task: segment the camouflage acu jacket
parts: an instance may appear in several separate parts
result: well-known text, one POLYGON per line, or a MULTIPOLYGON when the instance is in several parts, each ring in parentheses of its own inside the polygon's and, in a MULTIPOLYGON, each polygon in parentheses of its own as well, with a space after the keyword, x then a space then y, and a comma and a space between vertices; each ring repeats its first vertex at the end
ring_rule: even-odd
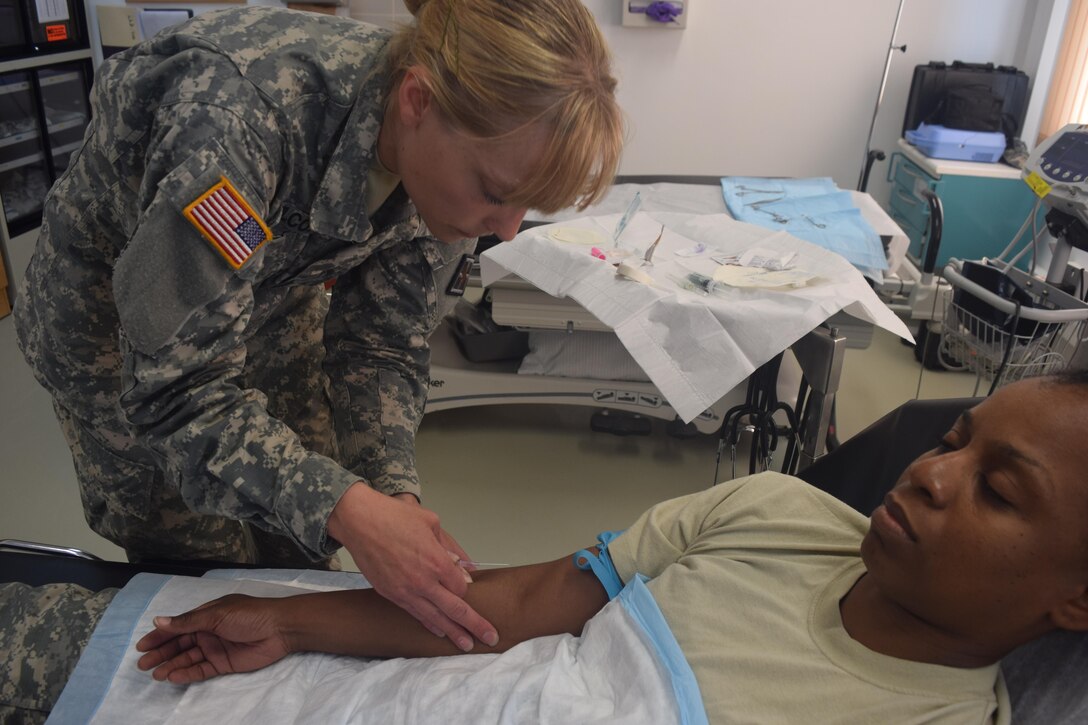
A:
POLYGON ((414 437, 427 393, 428 338, 453 300, 444 291, 467 243, 444 245, 430 237, 412 205, 399 189, 376 216, 364 207, 367 170, 375 150, 388 78, 384 67, 389 32, 347 19, 255 6, 208 13, 109 59, 98 73, 92 95, 93 118, 82 147, 48 198, 39 242, 18 298, 16 324, 22 350, 56 401, 90 424, 132 434, 180 489, 189 506, 285 531, 312 554, 327 554, 336 548, 324 529, 329 512, 348 485, 362 478, 382 492, 419 491, 414 463, 414 437), (332 401, 339 463, 305 448, 296 432, 268 412, 264 395, 239 383, 246 364, 246 342, 281 315, 290 289, 338 278, 325 326, 325 369, 332 401), (223 232, 217 213, 240 222, 235 232, 223 232))

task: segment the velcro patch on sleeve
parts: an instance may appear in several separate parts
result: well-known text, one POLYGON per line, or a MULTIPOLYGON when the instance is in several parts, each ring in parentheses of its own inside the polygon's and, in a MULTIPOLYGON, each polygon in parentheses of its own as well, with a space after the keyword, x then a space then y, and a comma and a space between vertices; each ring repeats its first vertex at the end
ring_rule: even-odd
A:
POLYGON ((239 269, 259 247, 272 237, 271 231, 226 177, 221 177, 220 181, 198 197, 195 201, 184 209, 184 215, 226 260, 235 269, 239 269))

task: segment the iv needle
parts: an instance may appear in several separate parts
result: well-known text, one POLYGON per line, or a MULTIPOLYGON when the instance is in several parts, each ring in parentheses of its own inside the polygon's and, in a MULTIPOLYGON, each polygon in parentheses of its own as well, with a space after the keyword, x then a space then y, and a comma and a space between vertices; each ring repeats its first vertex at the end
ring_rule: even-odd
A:
POLYGON ((460 559, 456 562, 459 566, 466 567, 464 566, 487 567, 507 567, 512 565, 503 563, 479 562, 470 560, 460 559))

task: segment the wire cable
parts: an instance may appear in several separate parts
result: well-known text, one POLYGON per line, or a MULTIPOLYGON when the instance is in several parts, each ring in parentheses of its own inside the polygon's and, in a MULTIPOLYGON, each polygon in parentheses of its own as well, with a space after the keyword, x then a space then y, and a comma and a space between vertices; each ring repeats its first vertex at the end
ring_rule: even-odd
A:
POLYGON ((1016 245, 1026 230, 1029 224, 1033 224, 1036 216, 1041 205, 1041 199, 1037 199, 1031 211, 1024 221, 1022 225, 1012 240, 1008 245, 995 259, 999 260, 1003 259, 1016 245))
MULTIPOLYGON (((1026 221, 1032 221, 1033 234, 1029 245, 1025 245, 1013 258, 1006 262, 1002 272, 1008 273, 1009 269, 1019 261, 1027 252, 1030 249, 1033 255, 1033 268, 1034 270, 1035 248, 1038 242, 1038 227, 1036 215, 1042 200, 1037 200, 1034 208, 1031 214, 1026 221)), ((1008 251, 1008 247, 997 260, 998 262, 1008 251)), ((1013 243, 1019 241, 1019 233, 1013 243)))
POLYGON ((987 397, 993 394, 999 385, 1006 368, 1011 355, 1012 348, 1015 342, 1015 332, 1020 320, 1021 310, 1021 302, 1014 300, 1015 305, 1015 309, 1013 317, 1010 323, 1006 325, 1008 338, 1000 365, 996 373, 993 378, 991 386, 987 394, 987 397))

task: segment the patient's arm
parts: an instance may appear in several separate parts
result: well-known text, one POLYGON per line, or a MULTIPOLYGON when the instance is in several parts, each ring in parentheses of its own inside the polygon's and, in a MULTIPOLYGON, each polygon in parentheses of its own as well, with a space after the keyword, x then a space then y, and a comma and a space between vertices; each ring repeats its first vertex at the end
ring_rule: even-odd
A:
MULTIPOLYGON (((135 647, 146 653, 138 662, 140 669, 154 669, 154 678, 180 684, 204 680, 217 675, 255 670, 277 661, 290 652, 311 651, 370 657, 409 657, 459 654, 473 645, 467 640, 462 647, 430 633, 413 617, 372 590, 347 590, 268 599, 231 595, 176 617, 155 619, 156 629, 143 637, 135 647)), ((501 637, 495 645, 476 644, 475 652, 501 652, 528 638, 567 632, 578 635, 586 622, 608 602, 606 592, 592 573, 574 568, 570 556, 549 563, 506 569, 475 572, 465 601, 496 627, 501 637)))

